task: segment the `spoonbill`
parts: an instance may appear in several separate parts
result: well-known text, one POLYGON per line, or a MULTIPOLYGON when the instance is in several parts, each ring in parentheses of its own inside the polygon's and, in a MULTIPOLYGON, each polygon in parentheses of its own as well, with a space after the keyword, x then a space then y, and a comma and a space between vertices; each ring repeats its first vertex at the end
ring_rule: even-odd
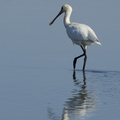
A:
POLYGON ((82 70, 84 71, 85 69, 87 58, 86 52, 87 46, 91 45, 95 43, 99 44, 100 46, 101 44, 98 39, 94 31, 88 26, 84 24, 74 23, 75 22, 71 23, 70 21, 70 17, 72 12, 72 7, 70 5, 66 4, 62 6, 60 11, 56 17, 48 24, 51 25, 52 25, 57 18, 63 13, 65 13, 64 16, 63 23, 64 21, 64 26, 65 26, 68 37, 72 40, 73 43, 78 45, 82 48, 83 54, 74 58, 73 63, 73 67, 75 71, 76 65, 76 61, 77 63, 78 58, 80 58, 84 56, 84 61, 82 70))

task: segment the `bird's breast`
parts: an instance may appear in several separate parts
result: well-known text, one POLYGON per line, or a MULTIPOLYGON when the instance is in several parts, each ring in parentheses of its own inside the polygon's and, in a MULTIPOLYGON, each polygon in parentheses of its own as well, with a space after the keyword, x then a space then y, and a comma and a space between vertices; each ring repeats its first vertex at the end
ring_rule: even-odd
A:
POLYGON ((70 39, 74 39, 78 40, 83 39, 81 35, 79 30, 75 27, 74 26, 70 26, 66 28, 66 31, 67 33, 70 38, 70 39))
POLYGON ((74 42, 72 43, 79 44, 80 46, 81 42, 81 41, 86 40, 87 40, 87 36, 86 38, 87 34, 87 31, 84 29, 80 27, 75 24, 71 24, 73 25, 70 25, 66 27, 66 30, 68 37, 74 42))

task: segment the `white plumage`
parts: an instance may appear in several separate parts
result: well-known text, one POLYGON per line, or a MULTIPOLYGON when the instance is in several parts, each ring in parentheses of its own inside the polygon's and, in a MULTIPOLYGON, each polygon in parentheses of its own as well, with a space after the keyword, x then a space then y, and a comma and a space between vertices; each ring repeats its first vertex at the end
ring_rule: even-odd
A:
POLYGON ((57 16, 51 21, 49 25, 53 24, 53 23, 59 15, 61 15, 64 11, 65 13, 64 18, 63 23, 64 21, 64 26, 65 26, 68 37, 72 40, 72 42, 78 45, 82 48, 83 52, 83 54, 75 58, 74 57, 73 66, 75 70, 77 59, 83 56, 85 56, 84 60, 83 69, 84 72, 85 68, 87 57, 86 52, 86 48, 88 45, 92 45, 92 44, 96 43, 100 45, 101 45, 101 44, 98 39, 94 31, 88 26, 84 24, 75 23, 71 23, 70 21, 70 17, 72 12, 72 7, 70 5, 66 4, 62 6, 61 10, 57 16))
POLYGON ((84 47, 88 45, 92 45, 94 43, 100 44, 100 42, 99 42, 97 37, 92 29, 88 26, 84 24, 72 23, 66 26, 66 31, 69 37, 73 42, 74 43, 78 45, 83 45, 84 47))

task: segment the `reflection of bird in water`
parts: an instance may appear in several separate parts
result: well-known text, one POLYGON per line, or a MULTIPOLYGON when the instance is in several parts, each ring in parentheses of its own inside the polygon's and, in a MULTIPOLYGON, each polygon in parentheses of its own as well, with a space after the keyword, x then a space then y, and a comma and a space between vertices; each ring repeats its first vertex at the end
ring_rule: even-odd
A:
MULTIPOLYGON (((76 79, 76 71, 74 69, 73 74, 73 79, 76 87, 77 86, 80 84, 79 79, 76 79)), ((83 73, 83 83, 82 88, 85 89, 86 87, 86 76, 84 70, 83 73)))
MULTIPOLYGON (((86 75, 85 72, 79 72, 82 73, 83 77, 83 82, 80 82, 80 78, 79 80, 76 76, 76 71, 73 71, 73 77, 75 88, 71 93, 72 93, 72 97, 68 99, 65 103, 63 110, 62 118, 61 120, 70 120, 72 117, 72 120, 75 119, 79 119, 81 120, 92 115, 92 112, 95 111, 95 106, 96 106, 95 102, 96 100, 95 96, 93 92, 93 90, 91 90, 87 89, 86 75)), ((48 109, 49 117, 53 120, 60 120, 60 118, 61 117, 56 116, 56 115, 52 110, 51 108, 48 109)))
POLYGON ((86 84, 86 76, 85 72, 81 73, 83 74, 83 83, 82 85, 80 81, 79 83, 79 79, 77 79, 76 75, 76 71, 74 71, 73 74, 73 79, 76 87, 77 85, 79 88, 78 92, 77 90, 75 90, 71 93, 73 93, 73 97, 68 99, 68 102, 67 100, 63 111, 63 116, 62 120, 69 120, 69 118, 77 118, 75 117, 82 118, 80 119, 87 117, 85 116, 89 116, 91 112, 95 110, 96 109, 94 109, 96 105, 95 106, 95 102, 96 98, 95 100, 94 95, 92 92, 92 90, 87 90, 86 87, 87 87, 86 84))

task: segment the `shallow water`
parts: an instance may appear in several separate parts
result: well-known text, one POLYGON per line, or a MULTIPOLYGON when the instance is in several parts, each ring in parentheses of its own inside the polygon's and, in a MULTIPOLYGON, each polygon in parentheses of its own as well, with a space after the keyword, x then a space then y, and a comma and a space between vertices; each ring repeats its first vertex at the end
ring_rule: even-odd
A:
MULTIPOLYGON (((70 96, 65 100, 62 113, 60 120, 97 120, 103 120, 108 119, 112 120, 114 119, 119 120, 120 116, 119 114, 120 108, 119 106, 120 102, 120 98, 119 94, 120 89, 119 85, 120 79, 120 72, 110 71, 96 71, 90 70, 83 73, 80 71, 73 72, 73 85, 71 88, 70 92, 70 96)), ((51 111, 49 111, 49 117, 53 119, 54 119, 56 110, 57 112, 57 108, 53 107, 53 108, 50 109, 51 111), (53 109, 53 113, 52 110, 52 109, 53 109)))
POLYGON ((105 0, 97 1, 96 0, 90 1, 68 1, 62 0, 58 1, 54 0, 50 1, 46 0, 22 0, 18 1, 14 0, 0 0, 0 13, 1 17, 0 22, 0 119, 3 120, 119 120, 120 118, 120 64, 119 66, 120 57, 117 52, 120 51, 119 42, 119 32, 120 28, 118 12, 120 9, 120 0, 110 1, 103 1, 105 0), (94 30, 103 46, 95 44, 87 48, 87 53, 88 57, 85 74, 81 70, 83 62, 83 58, 77 61, 77 70, 73 72, 72 66, 73 58, 83 53, 80 47, 72 44, 71 40, 67 37, 63 23, 63 14, 58 18, 52 26, 49 26, 49 22, 57 15, 62 5, 67 3, 73 7, 73 12, 71 17, 71 21, 87 24, 94 30))
POLYGON ((120 116, 120 105, 119 107, 120 101, 120 85, 119 87, 120 81, 120 71, 106 71, 86 70, 85 73, 79 70, 74 71, 65 69, 55 69, 57 70, 43 68, 45 69, 32 67, 8 66, 1 66, 0 85, 0 111, 1 115, 0 118, 4 120, 10 119, 27 120, 39 119, 50 120, 102 120, 108 119, 111 120, 119 120, 120 116), (5 72, 7 74, 1 74, 5 72))

